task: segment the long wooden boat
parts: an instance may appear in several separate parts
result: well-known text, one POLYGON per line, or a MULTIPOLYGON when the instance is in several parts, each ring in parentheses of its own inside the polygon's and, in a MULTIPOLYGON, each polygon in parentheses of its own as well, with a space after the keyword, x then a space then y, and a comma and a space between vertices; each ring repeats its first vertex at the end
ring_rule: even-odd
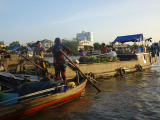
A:
MULTIPOLYGON (((96 78, 106 78, 119 75, 125 75, 121 72, 130 73, 142 70, 137 68, 140 66, 143 70, 150 68, 156 61, 157 63, 157 55, 156 55, 153 57, 151 57, 149 53, 137 53, 135 54, 119 54, 116 56, 120 58, 120 61, 115 62, 111 62, 95 63, 91 62, 80 64, 79 63, 79 68, 85 73, 89 74, 92 73, 95 77, 96 78)), ((66 70, 66 75, 67 79, 74 78, 72 77, 76 76, 76 72, 71 69, 68 66, 66 70)), ((47 71, 53 75, 53 76, 55 75, 55 71, 53 66, 51 66, 47 68, 47 71)), ((32 64, 31 66, 28 65, 26 69, 26 70, 30 71, 36 67, 32 64)), ((16 71, 19 72, 20 70, 20 64, 18 64, 17 67, 16 71)), ((22 66, 21 70, 23 70, 23 66, 22 66)), ((28 64, 27 62, 26 64, 28 64)), ((33 74, 35 74, 34 72, 33 74)))
MULTIPOLYGON (((90 73, 94 74, 95 78, 108 78, 108 77, 120 75, 120 70, 124 70, 126 74, 127 73, 130 73, 138 71, 142 71, 151 67, 152 67, 153 64, 157 62, 157 55, 154 56, 156 57, 152 57, 148 54, 150 53, 138 53, 134 54, 119 54, 116 56, 120 58, 120 61, 114 62, 108 62, 96 63, 88 62, 88 63, 79 64, 79 68, 85 73, 89 74, 90 73), (138 69, 136 68, 140 66, 143 69, 138 69)), ((66 72, 66 76, 67 78, 71 78, 76 75, 76 72, 75 72, 68 67, 67 66, 66 72)), ((54 75, 54 67, 50 67, 52 68, 47 68, 48 71, 54 75)))
MULTIPOLYGON (((21 101, 21 98, 26 97, 24 96, 19 97, 20 100, 16 103, 8 105, 1 105, 2 103, 1 101, 0 106, 0 120, 9 120, 20 119, 37 112, 45 109, 52 106, 52 107, 56 107, 58 105, 66 102, 71 100, 76 97, 80 95, 83 90, 85 89, 87 81, 86 79, 83 79, 79 80, 79 85, 78 82, 75 82, 76 86, 68 89, 66 92, 58 93, 54 94, 50 93, 48 94, 46 93, 45 95, 35 98, 31 99, 31 98, 27 100, 21 101)), ((44 92, 46 92, 54 90, 54 88, 50 88, 48 89, 47 89, 33 93, 26 95, 27 96, 31 95, 30 96, 38 94, 44 92)), ((70 79, 72 80, 68 80, 69 82, 74 81, 74 79, 70 79)))
MULTIPOLYGON (((19 55, 15 54, 11 54, 6 56, 4 57, 6 58, 1 58, 0 61, 1 64, 3 65, 4 69, 5 72, 16 73, 17 71, 16 70, 18 66, 18 70, 21 71, 23 70, 23 65, 26 64, 29 66, 27 67, 32 66, 34 65, 32 64, 21 57, 19 55)), ((31 59, 33 62, 33 59, 32 58, 28 58, 31 59)))
MULTIPOLYGON (((35 67, 34 63, 33 65, 34 61, 33 57, 28 57, 26 60, 25 58, 20 56, 20 55, 15 54, 11 54, 11 56, 10 54, 8 58, 6 58, 0 59, 0 71, 3 71, 8 72, 13 74, 18 73, 25 73, 24 70, 24 69, 27 70, 25 69, 29 70, 26 72, 29 74, 35 75, 35 67)), ((50 65, 48 61, 45 61, 46 65, 45 63, 46 67, 48 67, 50 65)), ((24 54, 23 56, 25 56, 24 54)))

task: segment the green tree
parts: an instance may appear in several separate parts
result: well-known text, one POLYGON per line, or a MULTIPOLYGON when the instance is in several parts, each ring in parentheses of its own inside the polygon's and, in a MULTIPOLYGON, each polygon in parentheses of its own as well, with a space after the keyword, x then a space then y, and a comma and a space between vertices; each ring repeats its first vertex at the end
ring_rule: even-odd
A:
POLYGON ((4 43, 3 41, 0 41, 0 47, 1 49, 1 45, 5 44, 4 43))
POLYGON ((10 43, 9 46, 10 47, 16 46, 19 45, 19 41, 15 41, 17 42, 13 41, 15 42, 10 43))
POLYGON ((28 41, 27 46, 31 47, 35 47, 36 46, 36 42, 31 41, 33 42, 29 42, 28 41))
POLYGON ((78 54, 78 52, 79 40, 76 38, 72 38, 72 40, 62 39, 64 40, 62 40, 64 45, 70 48, 70 54, 74 54, 74 55, 78 54))
POLYGON ((135 43, 135 44, 132 45, 132 47, 136 49, 140 47, 135 43))
POLYGON ((6 49, 9 49, 11 47, 7 46, 6 45, 6 49))
POLYGON ((92 45, 94 45, 94 49, 96 50, 100 48, 101 46, 101 44, 97 42, 96 42, 92 45))
POLYGON ((2 41, 0 41, 0 45, 3 44, 5 43, 2 41))
POLYGON ((89 50, 91 46, 89 46, 85 45, 84 48, 85 50, 89 50))

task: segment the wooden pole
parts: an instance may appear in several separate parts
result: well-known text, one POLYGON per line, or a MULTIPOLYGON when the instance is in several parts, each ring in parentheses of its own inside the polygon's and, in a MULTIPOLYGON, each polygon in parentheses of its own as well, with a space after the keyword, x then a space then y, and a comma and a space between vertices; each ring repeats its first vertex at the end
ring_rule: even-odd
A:
MULTIPOLYGON (((43 90, 36 92, 32 93, 22 96, 15 98, 11 99, 1 102, 0 103, 1 104, 11 101, 20 99, 28 97, 42 93, 43 93, 55 90, 56 88, 57 87, 52 87, 54 88, 51 88, 43 90)), ((2 90, 2 92, 3 92, 3 91, 2 90)))
MULTIPOLYGON (((34 62, 31 61, 22 55, 21 56, 27 60, 41 69, 45 71, 47 70, 38 65, 34 62)), ((53 75, 47 71, 47 73, 51 75, 53 78, 53 75)))
POLYGON ((89 82, 100 92, 102 91, 88 78, 77 66, 76 66, 65 53, 60 49, 61 53, 74 65, 77 69, 89 82))
POLYGON ((77 75, 77 82, 79 86, 79 71, 78 70, 76 71, 77 75))

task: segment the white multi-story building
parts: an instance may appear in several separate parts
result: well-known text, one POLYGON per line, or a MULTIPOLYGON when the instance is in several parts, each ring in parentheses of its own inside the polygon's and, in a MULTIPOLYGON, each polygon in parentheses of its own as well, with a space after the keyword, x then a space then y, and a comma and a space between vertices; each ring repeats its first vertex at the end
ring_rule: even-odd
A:
POLYGON ((77 37, 80 41, 80 45, 84 45, 93 46, 93 32, 88 32, 82 31, 82 33, 77 33, 77 37))

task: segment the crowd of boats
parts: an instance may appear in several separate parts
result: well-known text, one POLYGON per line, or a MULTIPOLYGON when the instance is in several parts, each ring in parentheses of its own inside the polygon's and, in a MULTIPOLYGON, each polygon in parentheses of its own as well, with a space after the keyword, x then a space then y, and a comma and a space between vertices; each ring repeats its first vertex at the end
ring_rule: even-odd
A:
MULTIPOLYGON (((80 95, 85 88, 88 80, 100 93, 101 90, 94 84, 99 83, 98 78, 106 78, 114 76, 125 76, 126 74, 138 71, 142 71, 151 67, 157 60, 157 52, 153 55, 145 51, 140 51, 133 54, 117 54, 118 60, 113 61, 109 60, 114 58, 107 58, 105 54, 100 54, 96 56, 97 57, 99 56, 101 62, 88 61, 79 63, 75 60, 76 61, 72 61, 62 52, 67 58, 69 63, 66 71, 67 83, 63 84, 63 79, 54 79, 55 74, 54 67, 50 63, 46 62, 46 68, 44 69, 46 73, 46 77, 35 76, 35 66, 39 66, 34 62, 33 58, 28 58, 23 55, 11 54, 1 60, 0 69, 0 84, 1 88, 0 95, 0 119, 2 120, 17 119, 25 117, 31 114, 47 108, 51 106, 56 106, 62 103, 64 103, 80 95)), ((138 41, 137 36, 133 36, 134 38, 130 38, 125 41, 133 40, 138 41)), ((124 36, 123 39, 119 39, 119 41, 112 41, 115 42, 124 42, 124 36)))

